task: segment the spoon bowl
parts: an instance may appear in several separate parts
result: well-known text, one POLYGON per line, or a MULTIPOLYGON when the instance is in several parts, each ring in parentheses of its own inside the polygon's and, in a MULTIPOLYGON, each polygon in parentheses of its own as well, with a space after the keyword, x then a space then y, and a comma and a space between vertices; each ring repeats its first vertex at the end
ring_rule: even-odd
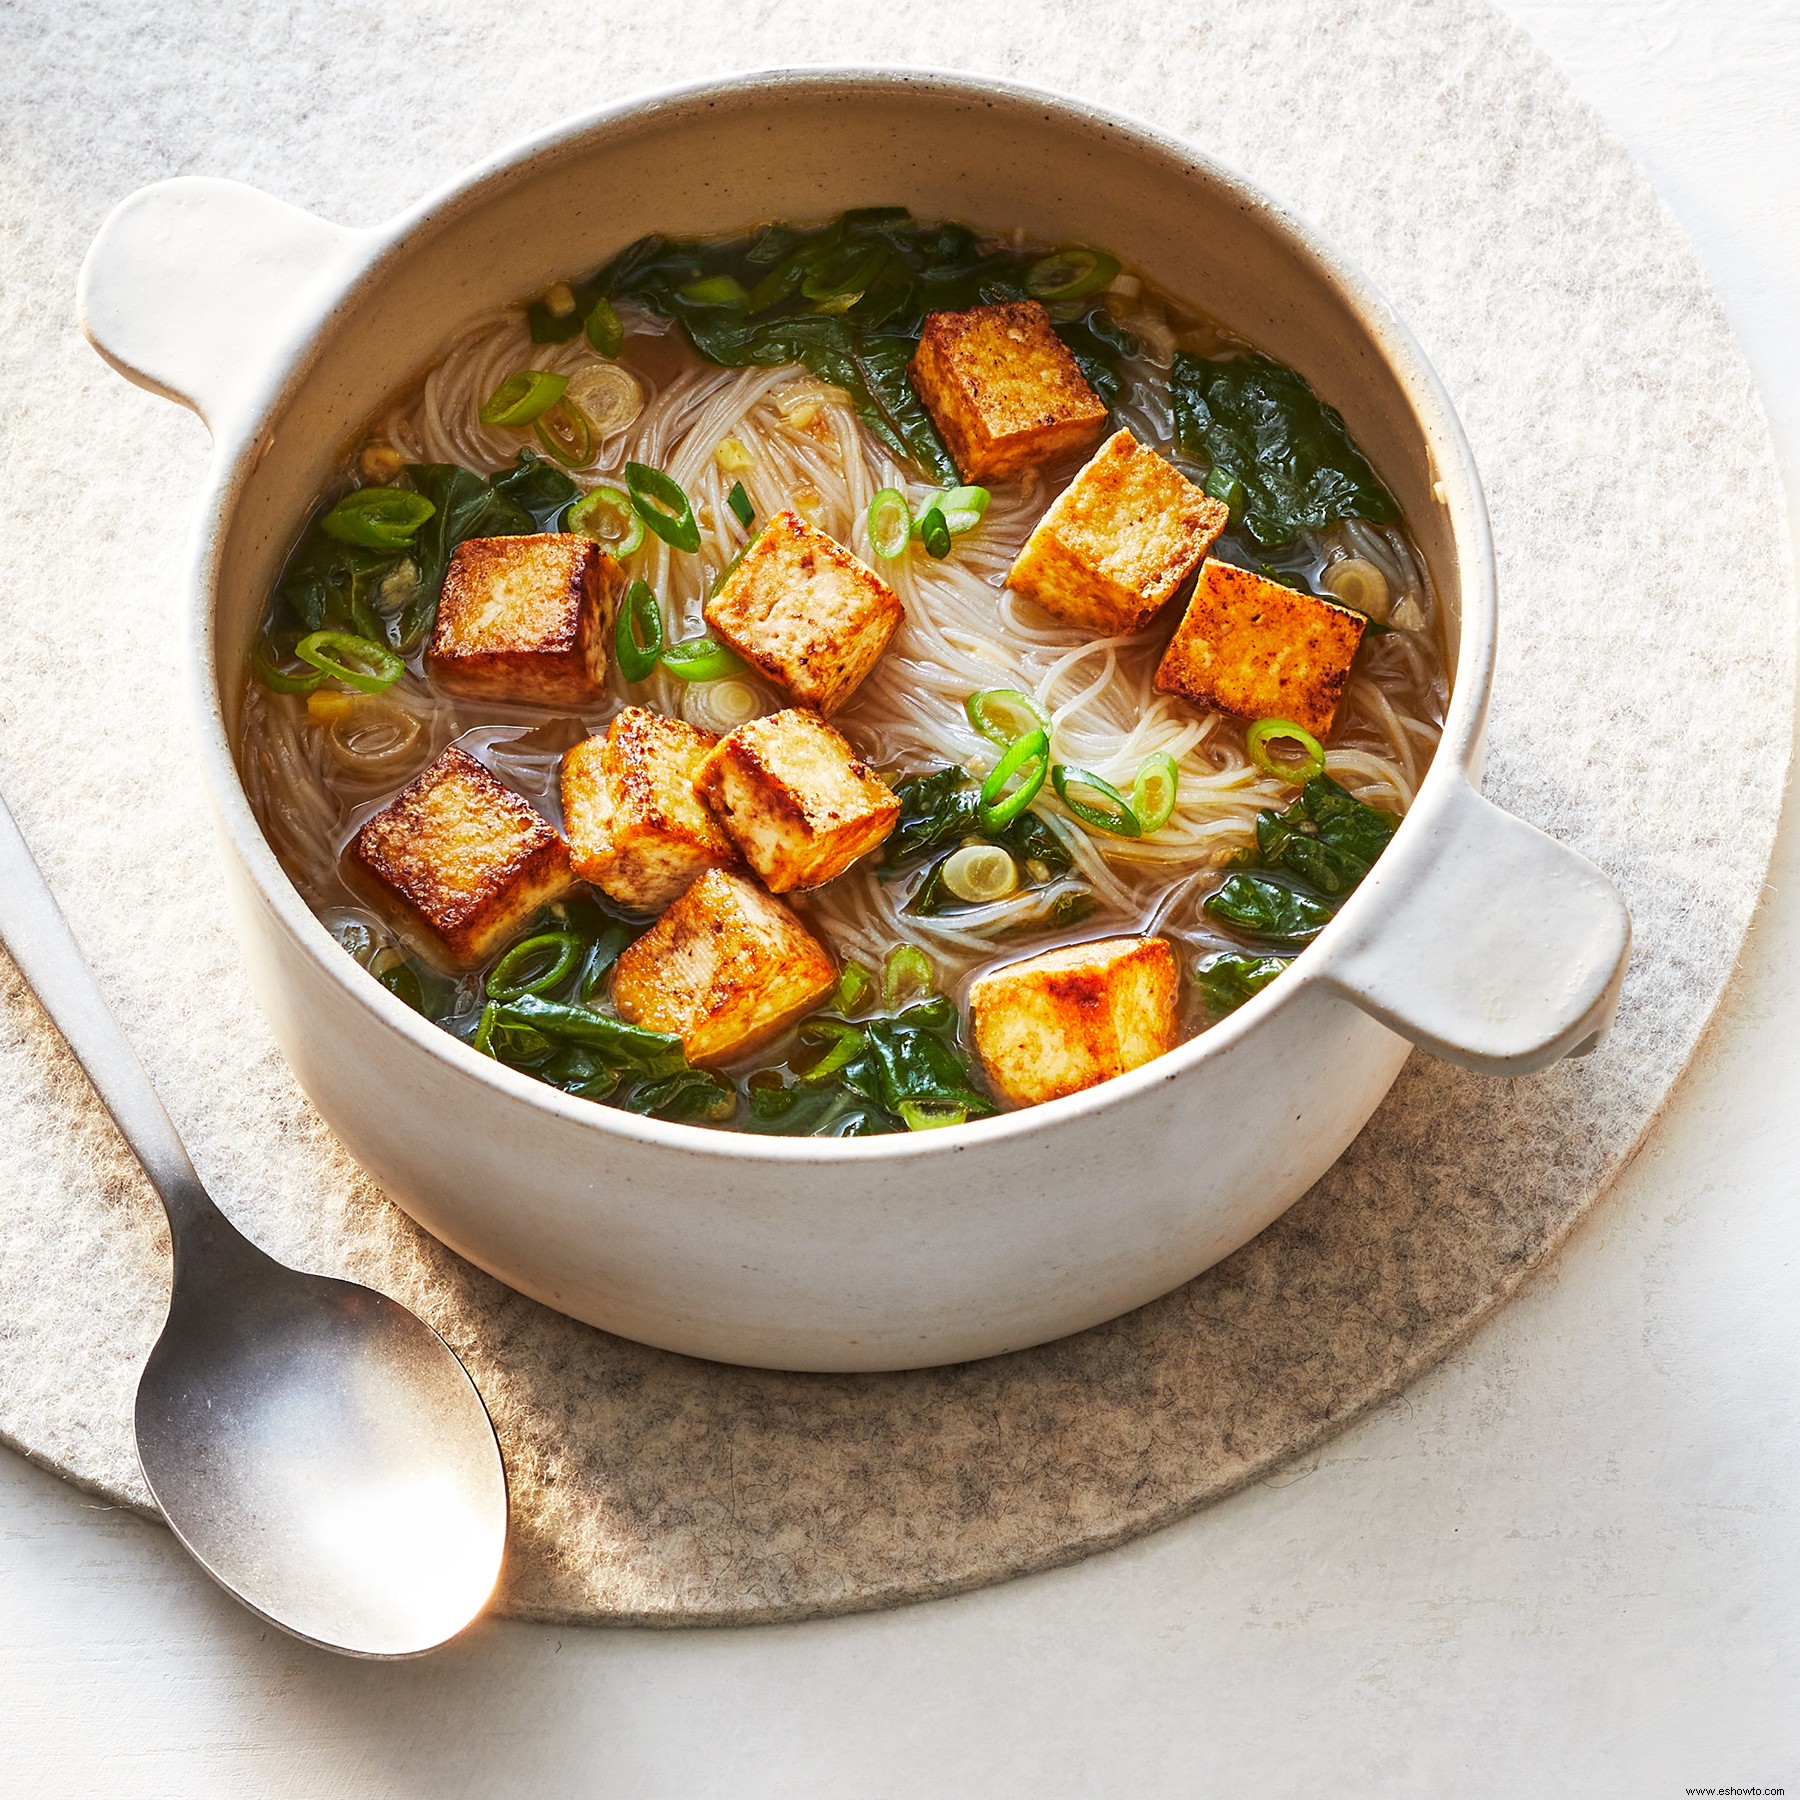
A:
POLYGON ((136 1401, 137 1443, 145 1480, 172 1530, 201 1565, 249 1608, 302 1639, 356 1655, 393 1658, 427 1651, 459 1632, 483 1607, 498 1577, 507 1525, 507 1489, 489 1418, 468 1374, 436 1333, 395 1301, 351 1282, 294 1272, 265 1255, 223 1221, 187 1246, 165 1327, 141 1378, 136 1401))

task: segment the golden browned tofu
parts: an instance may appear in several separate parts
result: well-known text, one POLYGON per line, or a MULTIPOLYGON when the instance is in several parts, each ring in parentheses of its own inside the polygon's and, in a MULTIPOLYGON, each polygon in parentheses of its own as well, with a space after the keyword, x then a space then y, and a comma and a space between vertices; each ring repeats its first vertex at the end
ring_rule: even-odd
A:
POLYGON ((1159 454, 1140 445, 1127 429, 1109 438, 1046 512, 1009 572, 1008 586, 1059 619, 1104 635, 1135 632, 1167 602, 1204 557, 1229 520, 1228 508, 1191 482, 1159 454))
POLYGON ((928 315, 908 373, 965 481, 979 482, 1015 475, 1094 445, 1103 432, 1107 414, 1039 301, 1024 301, 928 315))
POLYGON ((811 712, 792 709, 751 721, 730 733, 707 759, 696 785, 748 862, 773 894, 821 886, 885 840, 898 820, 900 804, 893 791, 856 757, 846 738, 811 712))
POLYGON ((482 962, 544 905, 569 892, 574 880, 565 839, 526 802, 467 753, 453 745, 357 833, 347 854, 351 878, 389 911, 403 932, 440 961, 462 968, 482 962))
POLYGON ((646 911, 658 911, 673 901, 707 868, 733 865, 739 860, 733 844, 693 786, 717 738, 685 722, 632 706, 616 717, 605 737, 589 737, 566 752, 561 766, 561 792, 565 827, 575 873, 621 904, 646 911))
POLYGON ((820 1005, 835 987, 838 973, 834 959, 790 909, 741 876, 710 869, 618 958, 612 997, 618 1012, 630 1022, 679 1035, 691 1064, 721 1063, 754 1048, 820 1005))
POLYGON ((827 715, 843 705, 878 660, 904 613, 897 595, 871 570, 828 535, 805 523, 795 512, 785 510, 772 518, 704 609, 705 619, 718 637, 797 702, 827 715))
POLYGON ((1360 613, 1209 558, 1204 565, 1185 614, 1155 673, 1156 688, 1248 719, 1277 718, 1295 722, 1320 738, 1329 731, 1367 621, 1360 613))
POLYGON ((991 1086, 1015 1105, 1031 1105, 1080 1091, 1146 1063, 1176 1046, 1178 1025, 1178 973, 1170 945, 1158 937, 1124 937, 1060 948, 982 975, 971 988, 970 1005, 976 1045, 991 1086))
POLYGON ((608 636, 624 578, 617 562, 594 541, 572 533, 465 540, 455 551, 444 580, 426 660, 431 675, 447 692, 487 699, 577 706, 598 699, 605 690, 608 636))

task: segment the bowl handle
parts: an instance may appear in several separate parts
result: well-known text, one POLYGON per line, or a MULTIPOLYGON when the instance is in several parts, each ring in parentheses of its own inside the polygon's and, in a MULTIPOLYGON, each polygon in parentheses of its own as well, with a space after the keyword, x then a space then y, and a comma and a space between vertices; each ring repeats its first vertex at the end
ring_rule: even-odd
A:
POLYGON ((1612 1022, 1629 953, 1631 923, 1623 899, 1608 878, 1584 856, 1486 801, 1458 771, 1455 779, 1421 795, 1408 824, 1428 840, 1423 857, 1409 860, 1417 875, 1395 872, 1387 881, 1380 862, 1365 883, 1348 934, 1338 940, 1319 977, 1379 1021, 1437 1057, 1489 1074, 1524 1075, 1595 1048, 1612 1022))
POLYGON ((196 410, 217 441, 234 437, 259 409, 261 380, 293 337, 308 327, 366 253, 376 233, 339 227, 244 184, 214 178, 184 177, 159 182, 131 194, 110 213, 88 251, 77 283, 81 328, 100 355, 131 382, 196 410))

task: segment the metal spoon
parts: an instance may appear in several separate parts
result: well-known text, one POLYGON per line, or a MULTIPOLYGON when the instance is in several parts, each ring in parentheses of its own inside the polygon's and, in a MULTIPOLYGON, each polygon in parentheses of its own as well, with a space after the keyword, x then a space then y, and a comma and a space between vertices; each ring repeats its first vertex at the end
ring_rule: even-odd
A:
POLYGON ((134 1416, 142 1472, 171 1529, 207 1572, 250 1609, 297 1636, 330 1649, 379 1658, 421 1653, 454 1636, 483 1608, 497 1580, 507 1528, 507 1488, 497 1440, 480 1397, 455 1355, 425 1323, 386 1296, 346 1281, 295 1272, 246 1241, 205 1193, 167 1113, 118 1025, 4 802, 0 800, 0 938, 79 1060, 159 1194, 169 1220, 174 1263, 170 1312, 139 1383, 134 1416))

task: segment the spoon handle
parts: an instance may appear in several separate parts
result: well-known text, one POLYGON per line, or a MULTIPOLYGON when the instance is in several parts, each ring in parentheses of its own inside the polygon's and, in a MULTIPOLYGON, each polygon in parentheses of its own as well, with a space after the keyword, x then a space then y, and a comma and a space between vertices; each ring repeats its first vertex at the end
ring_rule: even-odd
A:
POLYGON ((4 801, 0 797, 0 940, 80 1063, 168 1209, 172 1227, 210 1206, 172 1121, 108 1005, 62 913, 4 801))

